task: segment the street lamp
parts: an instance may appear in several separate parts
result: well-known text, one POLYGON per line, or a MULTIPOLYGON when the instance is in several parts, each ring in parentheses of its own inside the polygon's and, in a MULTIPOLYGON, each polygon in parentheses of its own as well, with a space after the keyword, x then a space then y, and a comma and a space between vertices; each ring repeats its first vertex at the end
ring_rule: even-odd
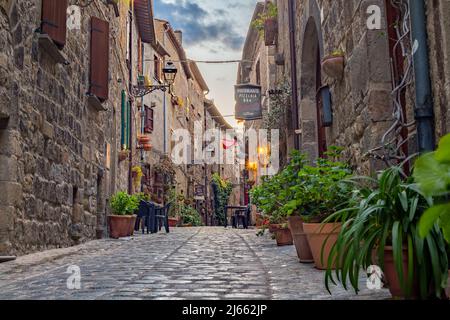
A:
POLYGON ((168 84, 170 86, 174 84, 176 76, 178 71, 173 62, 169 61, 169 63, 168 61, 163 69, 164 78, 167 85, 168 84))
POLYGON ((133 86, 133 90, 132 95, 136 98, 142 98, 147 95, 157 90, 160 90, 164 92, 168 89, 173 85, 178 71, 173 62, 168 61, 163 69, 164 78, 165 82, 164 84, 160 84, 154 85, 150 84, 146 77, 140 77, 145 79, 144 80, 138 81, 138 85, 133 86))

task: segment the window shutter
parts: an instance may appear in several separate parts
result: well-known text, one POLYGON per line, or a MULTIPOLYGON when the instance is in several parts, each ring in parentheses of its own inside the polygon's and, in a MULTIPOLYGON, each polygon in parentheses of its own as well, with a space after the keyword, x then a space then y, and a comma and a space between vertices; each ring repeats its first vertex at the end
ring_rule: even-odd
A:
POLYGON ((109 23, 96 17, 92 17, 91 22, 91 50, 90 73, 90 93, 96 96, 103 101, 108 100, 109 86, 109 23))
POLYGON ((126 132, 127 128, 127 107, 126 94, 124 90, 122 90, 121 101, 121 146, 122 150, 126 150, 127 148, 127 144, 126 140, 127 136, 126 132))
POLYGON ((151 108, 147 106, 145 106, 145 127, 144 129, 145 133, 152 133, 154 128, 153 127, 153 116, 154 112, 153 108, 151 108))
POLYGON ((151 108, 149 110, 149 126, 152 133, 154 129, 154 110, 155 109, 151 108))
POLYGON ((49 35, 49 36, 54 42, 57 45, 61 48, 65 45, 66 41, 67 17, 68 0, 42 0, 41 32, 49 35))

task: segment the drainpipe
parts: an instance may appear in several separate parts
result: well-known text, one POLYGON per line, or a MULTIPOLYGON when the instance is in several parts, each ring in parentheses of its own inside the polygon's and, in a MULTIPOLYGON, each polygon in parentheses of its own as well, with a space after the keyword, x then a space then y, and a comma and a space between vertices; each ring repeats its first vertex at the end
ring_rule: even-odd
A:
POLYGON ((415 85, 416 94, 415 115, 417 123, 418 140, 419 152, 433 151, 435 147, 434 120, 434 113, 430 74, 426 21, 425 0, 409 0, 411 19, 411 26, 412 42, 419 44, 412 47, 418 47, 413 57, 414 63, 415 85))
MULTIPOLYGON (((132 192, 132 178, 133 156, 133 118, 133 101, 134 100, 130 99, 130 111, 129 109, 130 117, 130 121, 128 130, 130 134, 130 138, 128 142, 130 151, 129 158, 129 166, 128 189, 128 193, 131 194, 132 192)), ((129 92, 131 93, 133 90, 133 54, 132 50, 133 46, 133 34, 132 30, 133 22, 133 7, 131 7, 131 11, 129 11, 130 21, 129 40, 130 38, 129 45, 130 58, 129 79, 129 92)))
POLYGON ((300 148, 299 140, 298 136, 296 132, 299 128, 298 102, 297 83, 297 65, 296 52, 295 29, 295 0, 289 0, 288 7, 289 5, 289 23, 290 45, 291 71, 291 78, 292 100, 292 109, 294 137, 294 145, 295 149, 299 150, 300 148))

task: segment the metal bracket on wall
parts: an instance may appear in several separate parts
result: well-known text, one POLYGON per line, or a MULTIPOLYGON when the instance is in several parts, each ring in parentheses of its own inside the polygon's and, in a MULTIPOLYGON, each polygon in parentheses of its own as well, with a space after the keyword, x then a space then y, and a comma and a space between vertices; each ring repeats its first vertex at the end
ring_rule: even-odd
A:
POLYGON ((157 90, 159 90, 163 92, 165 92, 168 90, 169 86, 167 85, 154 85, 150 86, 133 86, 133 91, 132 89, 131 95, 135 98, 141 98, 157 90))

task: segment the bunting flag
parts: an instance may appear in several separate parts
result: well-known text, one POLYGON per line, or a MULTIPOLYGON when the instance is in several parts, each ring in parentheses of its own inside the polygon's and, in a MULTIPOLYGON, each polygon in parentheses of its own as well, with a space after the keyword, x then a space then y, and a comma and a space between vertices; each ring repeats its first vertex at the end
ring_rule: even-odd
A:
POLYGON ((223 147, 226 151, 227 150, 233 147, 237 146, 237 141, 235 140, 231 140, 223 139, 222 142, 223 147))

